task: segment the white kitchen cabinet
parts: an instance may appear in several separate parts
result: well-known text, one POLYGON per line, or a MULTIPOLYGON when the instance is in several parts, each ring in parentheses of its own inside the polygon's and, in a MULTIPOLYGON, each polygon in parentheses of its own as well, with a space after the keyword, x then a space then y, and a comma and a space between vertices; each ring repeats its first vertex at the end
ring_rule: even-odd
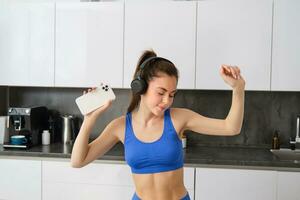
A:
MULTIPOLYGON (((50 161, 42 161, 42 182, 43 200, 62 199, 98 199, 109 199, 113 200, 126 199, 131 199, 135 191, 134 184, 129 166, 122 164, 114 164, 92 163, 82 168, 73 168, 70 166, 70 162, 50 161)), ((184 183, 192 198, 194 194, 194 168, 184 168, 184 183)))
POLYGON ((50 161, 43 161, 42 166, 42 170, 43 200, 50 200, 55 199, 59 200, 70 199, 78 200, 85 199, 95 200, 102 199, 130 199, 134 192, 134 184, 130 173, 130 169, 128 166, 119 164, 108 164, 92 163, 82 168, 71 168, 70 162, 50 161))
POLYGON ((280 172, 279 170, 277 180, 277 200, 296 200, 300 199, 300 192, 299 194, 300 188, 299 184, 300 182, 300 172, 280 172))
POLYGON ((41 161, 29 160, 0 159, 0 199, 8 200, 18 200, 22 199, 27 200, 41 200, 41 161))
POLYGON ((216 0, 212 1, 207 0, 203 1, 198 1, 197 18, 197 35, 196 66, 196 89, 231 89, 222 79, 219 72, 222 64, 233 65, 239 66, 242 74, 246 81, 246 90, 270 90, 271 45, 272 25, 272 0, 216 0))
POLYGON ((196 25, 196 2, 178 1, 167 1, 163 2, 126 2, 125 7, 125 24, 124 47, 124 88, 130 88, 130 84, 133 78, 134 73, 139 58, 142 54, 144 50, 152 49, 156 52, 158 56, 166 58, 173 62, 178 69, 180 77, 178 84, 178 88, 193 89, 195 88, 195 59, 196 25))
POLYGON ((0 9, 0 24, 1 28, 0 35, 0 85, 17 86, 54 86, 54 3, 2 3, 0 9))
POLYGON ((229 169, 208 168, 196 168, 196 183, 195 194, 196 200, 214 200, 223 199, 238 200, 242 199, 245 200, 267 200, 276 200, 276 177, 277 173, 276 171, 258 170, 229 169))
POLYGON ((129 187, 110 185, 89 184, 71 183, 62 183, 58 182, 56 183, 48 182, 43 184, 43 200, 54 200, 52 199, 61 200, 69 199, 76 200, 81 200, 85 199, 94 200, 104 199, 115 200, 121 200, 119 199, 130 200, 134 193, 134 187, 129 187))
POLYGON ((123 34, 124 2, 83 2, 79 3, 56 3, 56 21, 55 60, 55 86, 62 87, 89 87, 96 86, 103 82, 108 84, 112 87, 116 87, 121 88, 123 81, 123 34))
POLYGON ((184 184, 188 192, 191 199, 192 200, 194 199, 195 187, 194 189, 195 177, 195 168, 189 167, 184 167, 184 184))
POLYGON ((271 90, 276 91, 300 91, 300 81, 299 77, 300 71, 300 62, 299 55, 300 37, 299 39, 300 31, 300 0, 275 0, 274 3, 273 42, 272 65, 272 79, 271 90))

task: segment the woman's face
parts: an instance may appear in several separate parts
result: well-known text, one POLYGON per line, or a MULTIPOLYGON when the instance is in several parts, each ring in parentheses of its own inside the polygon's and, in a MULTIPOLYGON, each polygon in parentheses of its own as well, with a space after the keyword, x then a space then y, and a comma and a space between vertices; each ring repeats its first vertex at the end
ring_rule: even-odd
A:
POLYGON ((175 76, 170 76, 164 73, 158 73, 158 77, 154 77, 153 79, 149 81, 148 86, 147 92, 143 95, 141 97, 145 103, 149 110, 151 110, 153 114, 157 115, 161 115, 168 108, 172 105, 177 86, 177 80, 175 76))

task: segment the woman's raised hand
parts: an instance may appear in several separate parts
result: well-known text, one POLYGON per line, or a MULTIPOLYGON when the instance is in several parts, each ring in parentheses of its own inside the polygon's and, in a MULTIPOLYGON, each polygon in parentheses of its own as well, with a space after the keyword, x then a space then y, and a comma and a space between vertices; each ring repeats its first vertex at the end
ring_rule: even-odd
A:
MULTIPOLYGON (((99 116, 100 114, 101 116, 101 112, 102 113, 110 107, 112 103, 112 100, 108 100, 110 101, 107 101, 104 105, 89 113, 85 115, 84 114, 84 119, 87 120, 91 120, 89 119, 96 120, 99 116)), ((88 92, 94 92, 96 89, 96 87, 92 87, 94 88, 90 88, 86 91, 83 91, 83 94, 86 94, 88 92)))
POLYGON ((232 66, 223 64, 220 69, 220 74, 224 81, 234 89, 235 88, 240 88, 244 89, 245 85, 245 81, 241 75, 241 73, 239 67, 235 66, 232 66))

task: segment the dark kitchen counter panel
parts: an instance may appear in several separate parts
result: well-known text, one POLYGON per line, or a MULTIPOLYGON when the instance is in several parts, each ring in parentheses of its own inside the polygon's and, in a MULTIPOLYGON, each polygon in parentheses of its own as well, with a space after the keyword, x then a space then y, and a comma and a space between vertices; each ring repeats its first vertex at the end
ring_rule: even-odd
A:
MULTIPOLYGON (((184 149, 184 161, 186 167, 211 167, 234 168, 257 169, 264 169, 290 171, 300 171, 300 162, 288 161, 282 161, 272 154, 269 149, 263 148, 235 147, 220 147, 190 146, 184 149)), ((59 159, 64 158, 69 159, 71 156, 72 145, 64 145, 60 143, 55 143, 47 146, 36 146, 27 150, 15 149, 6 149, 0 144, 0 159, 2 156, 9 157, 19 156, 30 157, 34 157, 38 159, 49 158, 59 159)), ((103 162, 107 161, 119 163, 125 163, 124 158, 124 151, 123 145, 120 143, 115 146, 103 156, 96 161, 99 162, 103 162)))

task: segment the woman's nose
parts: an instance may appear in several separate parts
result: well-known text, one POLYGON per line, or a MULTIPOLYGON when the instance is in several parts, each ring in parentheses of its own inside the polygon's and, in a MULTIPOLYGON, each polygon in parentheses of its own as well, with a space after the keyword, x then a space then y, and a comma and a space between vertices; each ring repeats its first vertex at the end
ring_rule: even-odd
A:
POLYGON ((169 96, 164 96, 163 101, 163 103, 168 104, 169 104, 171 100, 169 96))

